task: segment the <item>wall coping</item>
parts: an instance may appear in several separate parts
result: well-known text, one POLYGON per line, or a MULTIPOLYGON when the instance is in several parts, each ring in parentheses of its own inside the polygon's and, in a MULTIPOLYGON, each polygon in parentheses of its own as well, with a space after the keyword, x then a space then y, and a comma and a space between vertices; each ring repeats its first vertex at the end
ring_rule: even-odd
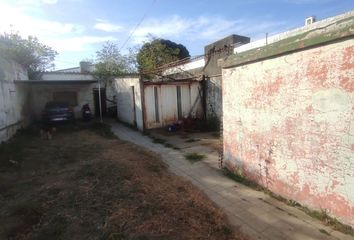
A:
POLYGON ((349 15, 348 17, 334 22, 332 22, 325 26, 309 30, 267 45, 236 54, 231 55, 223 59, 219 59, 219 65, 223 68, 229 68, 247 64, 254 62, 259 61, 273 57, 311 48, 316 46, 323 45, 342 39, 350 38, 354 37, 354 15, 349 15))

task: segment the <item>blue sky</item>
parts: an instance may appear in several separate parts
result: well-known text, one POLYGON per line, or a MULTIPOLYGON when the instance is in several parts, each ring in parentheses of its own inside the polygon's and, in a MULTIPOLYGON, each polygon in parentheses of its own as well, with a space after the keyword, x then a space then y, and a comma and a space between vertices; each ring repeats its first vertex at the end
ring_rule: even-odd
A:
POLYGON ((124 54, 129 47, 138 46, 148 39, 148 35, 168 39, 185 45, 192 55, 202 54, 205 45, 231 34, 237 34, 251 37, 251 41, 263 38, 267 31, 270 35, 302 26, 306 17, 314 15, 318 20, 343 13, 354 9, 354 0, 232 0, 207 1, 191 0, 129 0, 110 0, 0 0, 0 32, 18 31, 23 36, 33 35, 38 37, 40 41, 50 46, 59 52, 56 61, 56 69, 78 66, 79 61, 86 59, 94 59, 96 50, 100 49, 104 41, 111 41, 121 47, 131 33, 132 37, 121 50, 124 54), (144 20, 134 33, 131 32, 145 15, 144 20))

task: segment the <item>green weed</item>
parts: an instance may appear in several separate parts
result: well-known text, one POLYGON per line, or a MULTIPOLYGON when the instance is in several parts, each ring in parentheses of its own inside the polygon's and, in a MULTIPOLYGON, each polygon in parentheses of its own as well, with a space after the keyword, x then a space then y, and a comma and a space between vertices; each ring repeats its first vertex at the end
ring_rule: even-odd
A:
POLYGON ((267 189, 252 181, 239 174, 232 172, 226 168, 224 168, 223 171, 226 176, 233 180, 249 187, 257 191, 261 191, 282 202, 290 206, 295 207, 303 211, 308 215, 312 217, 321 221, 327 225, 340 232, 354 236, 354 229, 350 226, 344 224, 340 222, 336 219, 328 215, 327 211, 324 210, 320 211, 312 210, 308 208, 293 200, 289 200, 279 195, 275 194, 267 189))
POLYGON ((205 158, 205 155, 197 153, 188 153, 190 154, 186 154, 185 157, 188 160, 192 162, 196 162, 201 160, 205 158))

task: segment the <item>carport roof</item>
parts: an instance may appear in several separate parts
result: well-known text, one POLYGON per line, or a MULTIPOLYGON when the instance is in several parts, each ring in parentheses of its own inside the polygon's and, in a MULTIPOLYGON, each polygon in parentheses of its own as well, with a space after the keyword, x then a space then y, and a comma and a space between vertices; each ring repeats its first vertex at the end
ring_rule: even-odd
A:
POLYGON ((15 80, 14 83, 33 84, 86 84, 95 83, 98 81, 94 80, 15 80))

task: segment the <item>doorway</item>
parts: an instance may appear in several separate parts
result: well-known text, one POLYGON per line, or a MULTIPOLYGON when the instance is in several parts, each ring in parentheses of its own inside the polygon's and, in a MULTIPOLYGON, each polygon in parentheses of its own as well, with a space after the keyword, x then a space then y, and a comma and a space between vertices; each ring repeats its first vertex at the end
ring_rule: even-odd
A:
MULTIPOLYGON (((99 97, 99 92, 98 88, 94 88, 93 91, 94 101, 95 115, 96 117, 100 116, 99 97)), ((101 102, 102 116, 105 116, 107 111, 106 106, 106 90, 105 88, 101 88, 100 91, 101 98, 101 102)))

